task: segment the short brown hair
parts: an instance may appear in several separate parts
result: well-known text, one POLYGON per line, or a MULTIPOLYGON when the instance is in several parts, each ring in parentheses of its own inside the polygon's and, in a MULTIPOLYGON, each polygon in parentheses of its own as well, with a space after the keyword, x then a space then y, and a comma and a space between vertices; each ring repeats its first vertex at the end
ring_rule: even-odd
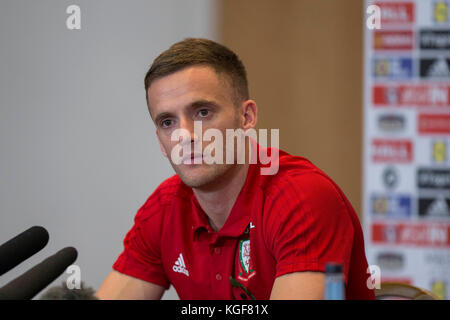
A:
POLYGON ((195 65, 206 65, 211 67, 219 74, 225 74, 229 76, 231 86, 234 92, 233 100, 235 104, 249 99, 248 85, 246 71, 244 65, 236 54, 225 46, 207 39, 195 38, 185 38, 187 39, 174 44, 168 49, 160 54, 153 62, 145 77, 144 81, 147 103, 148 99, 147 92, 151 84, 155 79, 163 77, 178 71, 184 68, 195 65))

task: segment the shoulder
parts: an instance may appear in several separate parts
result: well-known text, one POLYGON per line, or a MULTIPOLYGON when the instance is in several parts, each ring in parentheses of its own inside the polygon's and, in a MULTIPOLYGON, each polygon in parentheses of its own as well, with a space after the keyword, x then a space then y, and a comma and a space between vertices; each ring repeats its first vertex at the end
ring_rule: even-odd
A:
POLYGON ((189 188, 185 185, 182 182, 178 176, 174 175, 161 183, 147 199, 137 212, 134 218, 134 225, 127 235, 125 242, 130 243, 132 242, 141 243, 141 247, 150 248, 155 252, 158 252, 160 245, 162 233, 169 221, 167 218, 172 204, 176 202, 176 199, 185 198, 189 198, 184 194, 187 193, 189 188))
POLYGON ((313 196, 321 196, 325 193, 334 195, 340 197, 342 192, 332 179, 310 161, 304 157, 294 156, 280 150, 279 163, 279 168, 277 174, 270 176, 263 176, 261 186, 267 198, 288 197, 298 199, 304 195, 313 196))
POLYGON ((351 223, 352 217, 355 213, 349 202, 342 191, 332 179, 308 160, 302 157, 292 156, 284 152, 280 152, 279 169, 277 175, 264 177, 261 186, 264 196, 265 217, 266 221, 273 221, 272 225, 278 225, 284 221, 297 221, 303 224, 305 218, 312 223, 328 224, 334 221, 339 221, 346 224, 351 223))
POLYGON ((183 183, 179 177, 176 174, 162 182, 148 198, 145 202, 141 207, 136 215, 135 220, 142 222, 151 218, 156 218, 163 215, 167 208, 175 202, 181 199, 189 199, 189 196, 193 191, 183 183))

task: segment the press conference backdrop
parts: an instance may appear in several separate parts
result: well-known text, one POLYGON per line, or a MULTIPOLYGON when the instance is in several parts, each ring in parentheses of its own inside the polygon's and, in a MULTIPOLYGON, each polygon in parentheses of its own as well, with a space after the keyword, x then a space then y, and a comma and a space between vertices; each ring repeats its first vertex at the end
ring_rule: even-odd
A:
POLYGON ((366 1, 366 7, 375 3, 381 10, 381 28, 371 30, 365 27, 364 52, 365 67, 364 76, 365 87, 364 94, 364 193, 363 198, 366 244, 369 263, 380 267, 382 281, 398 281, 413 284, 429 290, 444 299, 450 299, 450 107, 450 5, 449 1, 429 0, 411 1, 366 1))
MULTIPOLYGON (((68 246, 77 247, 79 254, 76 263, 81 268, 81 280, 96 289, 110 270, 112 264, 121 251, 123 237, 132 225, 135 213, 161 181, 173 174, 173 170, 161 154, 146 106, 143 85, 143 78, 153 59, 171 44, 187 37, 205 37, 216 41, 216 0, 151 0, 41 1, 1 0, 0 8, 0 244, 34 225, 42 225, 49 231, 50 241, 43 250, 0 278, 0 285, 3 285, 62 248, 68 246), (75 3, 81 10, 81 29, 68 30, 66 22, 70 15, 65 10, 75 3)), ((64 274, 51 285, 59 285, 70 275, 64 274)), ((163 298, 178 298, 172 288, 163 298)))

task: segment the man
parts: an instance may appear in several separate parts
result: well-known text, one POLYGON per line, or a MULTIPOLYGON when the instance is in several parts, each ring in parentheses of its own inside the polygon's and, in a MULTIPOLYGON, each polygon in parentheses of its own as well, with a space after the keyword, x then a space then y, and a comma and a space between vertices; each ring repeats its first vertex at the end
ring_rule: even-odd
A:
MULTIPOLYGON (((245 69, 238 57, 226 47, 206 39, 187 39, 172 46, 155 59, 145 78, 146 97, 149 111, 156 128, 156 133, 162 152, 169 160, 176 174, 162 183, 137 212, 134 225, 125 237, 124 250, 96 294, 101 299, 159 299, 170 285, 174 286, 181 299, 320 299, 324 297, 325 265, 330 262, 338 262, 343 264, 346 293, 348 299, 374 299, 374 293, 366 285, 368 274, 362 233, 359 221, 352 207, 342 192, 332 180, 305 158, 292 156, 280 150, 276 160, 277 170, 265 175, 261 174, 264 164, 251 162, 246 156, 244 163, 236 161, 236 148, 232 150, 235 162, 204 162, 208 144, 204 142, 198 150, 198 142, 206 140, 195 131, 196 123, 200 123, 203 130, 214 129, 226 135, 226 129, 249 131, 257 125, 257 107, 255 101, 249 99, 245 69), (175 149, 180 147, 180 139, 181 145, 191 147, 188 155, 184 154, 181 162, 174 160, 175 149)), ((272 156, 279 149, 270 148, 269 152, 272 156)), ((228 151, 223 143, 223 156, 228 151)))

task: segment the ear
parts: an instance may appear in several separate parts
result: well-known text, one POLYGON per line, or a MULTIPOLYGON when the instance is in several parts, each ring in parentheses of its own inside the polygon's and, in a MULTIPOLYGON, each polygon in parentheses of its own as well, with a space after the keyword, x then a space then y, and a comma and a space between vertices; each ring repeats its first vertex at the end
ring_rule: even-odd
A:
POLYGON ((162 144, 160 139, 158 130, 156 128, 156 134, 160 147, 161 150, 164 156, 167 158, 168 156, 165 149, 164 150, 163 144, 162 144))
POLYGON ((248 100, 243 103, 241 107, 242 112, 243 122, 242 126, 244 130, 250 129, 251 128, 255 128, 257 123, 257 106, 254 100, 248 100))

